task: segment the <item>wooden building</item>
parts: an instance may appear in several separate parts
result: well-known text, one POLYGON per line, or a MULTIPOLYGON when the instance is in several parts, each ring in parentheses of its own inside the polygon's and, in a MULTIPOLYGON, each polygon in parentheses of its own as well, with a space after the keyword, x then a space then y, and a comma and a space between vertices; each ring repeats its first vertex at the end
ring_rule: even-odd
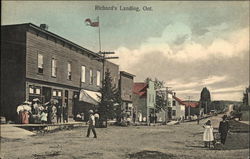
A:
POLYGON ((134 120, 133 117, 133 113, 135 116, 136 112, 136 111, 134 107, 133 106, 132 98, 133 94, 133 86, 134 82, 133 80, 135 76, 129 73, 124 71, 120 71, 119 87, 121 94, 122 104, 123 102, 122 109, 127 115, 126 117, 134 120))
MULTIPOLYGON (((58 99, 59 104, 67 104, 68 112, 69 117, 73 117, 79 107, 84 107, 89 104, 86 102, 79 102, 79 98, 80 90, 98 92, 101 86, 102 74, 102 62, 95 59, 101 56, 49 31, 42 24, 40 27, 30 23, 24 23, 26 24, 9 25, 1 26, 1 115, 4 116, 9 120, 14 120, 16 116, 16 107, 24 101, 27 100, 31 101, 34 98, 39 98, 44 103, 49 101, 53 98, 58 99)), ((105 63, 105 70, 109 69, 114 80, 112 84, 118 86, 119 70, 119 66, 107 61, 105 63)))

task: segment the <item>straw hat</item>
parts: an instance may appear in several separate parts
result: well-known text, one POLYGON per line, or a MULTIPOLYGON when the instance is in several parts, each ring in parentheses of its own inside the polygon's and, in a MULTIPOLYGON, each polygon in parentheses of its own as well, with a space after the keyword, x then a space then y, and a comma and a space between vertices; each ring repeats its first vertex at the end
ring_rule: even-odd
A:
POLYGON ((94 113, 93 110, 89 110, 89 113, 92 114, 94 113))

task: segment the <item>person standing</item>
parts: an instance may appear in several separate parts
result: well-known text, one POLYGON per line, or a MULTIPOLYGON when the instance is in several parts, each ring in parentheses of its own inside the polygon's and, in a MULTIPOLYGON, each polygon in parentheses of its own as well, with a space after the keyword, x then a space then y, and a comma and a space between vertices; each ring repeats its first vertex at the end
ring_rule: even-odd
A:
POLYGON ((90 110, 89 113, 90 114, 88 123, 89 123, 88 129, 87 132, 87 136, 85 137, 89 137, 90 133, 91 129, 94 135, 94 138, 98 138, 97 137, 95 129, 95 118, 93 114, 94 113, 93 110, 90 110))
POLYGON ((223 115, 222 119, 224 120, 220 122, 219 127, 219 131, 222 145, 223 144, 224 145, 226 141, 227 134, 229 130, 229 122, 225 119, 227 119, 227 115, 223 115))
POLYGON ((206 148, 208 144, 209 148, 210 148, 210 143, 214 141, 213 131, 213 127, 211 126, 211 122, 212 121, 208 120, 203 127, 205 128, 203 136, 203 140, 206 148))
POLYGON ((63 118, 63 123, 65 123, 66 122, 67 124, 68 120, 68 112, 66 103, 64 103, 62 108, 63 118))
POLYGON ((199 126, 200 117, 199 113, 198 115, 197 113, 197 123, 199 126))
POLYGON ((62 109, 63 108, 59 105, 58 105, 56 113, 57 119, 57 123, 61 123, 62 109))

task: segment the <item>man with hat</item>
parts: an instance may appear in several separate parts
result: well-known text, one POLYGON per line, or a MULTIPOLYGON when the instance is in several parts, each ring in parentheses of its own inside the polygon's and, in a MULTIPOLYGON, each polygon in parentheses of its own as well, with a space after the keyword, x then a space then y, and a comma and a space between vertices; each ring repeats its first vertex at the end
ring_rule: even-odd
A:
POLYGON ((95 118, 93 114, 94 114, 93 110, 89 110, 89 114, 90 114, 88 123, 89 123, 88 129, 87 132, 87 136, 85 137, 89 137, 90 133, 91 129, 94 135, 94 138, 98 138, 97 137, 95 129, 95 118))
POLYGON ((226 140, 227 134, 229 130, 229 122, 225 119, 227 119, 227 115, 223 115, 222 119, 224 120, 220 122, 219 126, 219 130, 221 141, 221 142, 224 146, 226 140))

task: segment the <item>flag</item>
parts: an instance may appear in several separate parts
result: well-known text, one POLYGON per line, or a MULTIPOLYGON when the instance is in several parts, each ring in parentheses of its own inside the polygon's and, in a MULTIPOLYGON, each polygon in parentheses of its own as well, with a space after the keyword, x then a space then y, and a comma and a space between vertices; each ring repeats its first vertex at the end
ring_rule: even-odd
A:
POLYGON ((94 27, 99 27, 99 21, 92 22, 91 19, 87 18, 85 21, 86 25, 88 25, 94 27))

